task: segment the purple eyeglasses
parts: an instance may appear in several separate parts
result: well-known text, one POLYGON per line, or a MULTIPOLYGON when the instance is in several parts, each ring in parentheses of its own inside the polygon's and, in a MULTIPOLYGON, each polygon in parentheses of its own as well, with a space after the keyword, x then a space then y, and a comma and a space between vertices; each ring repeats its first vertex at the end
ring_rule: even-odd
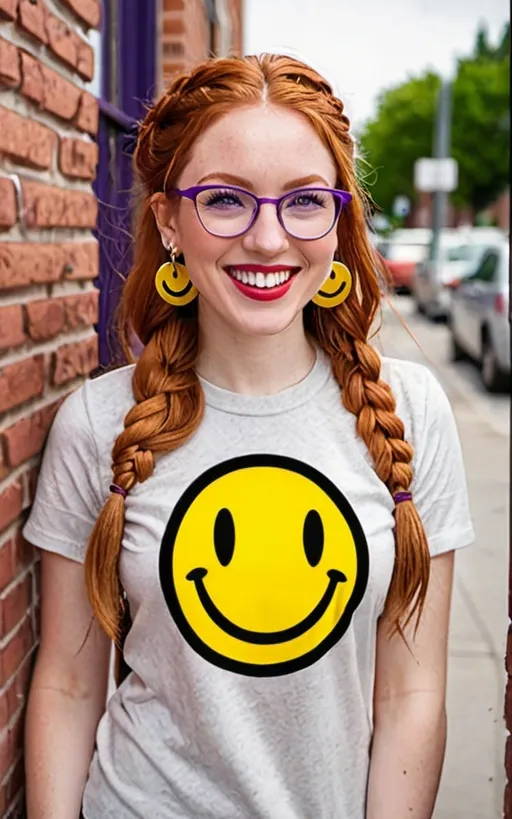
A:
POLYGON ((250 229, 258 217, 262 204, 271 204, 275 206, 278 219, 284 230, 292 237, 302 240, 313 240, 322 238, 332 230, 344 206, 352 200, 352 195, 346 191, 321 187, 310 187, 297 189, 278 198, 259 197, 244 189, 234 186, 208 185, 191 187, 185 190, 173 189, 169 192, 193 201, 199 220, 206 231, 212 235, 224 238, 233 238, 244 234, 250 229))

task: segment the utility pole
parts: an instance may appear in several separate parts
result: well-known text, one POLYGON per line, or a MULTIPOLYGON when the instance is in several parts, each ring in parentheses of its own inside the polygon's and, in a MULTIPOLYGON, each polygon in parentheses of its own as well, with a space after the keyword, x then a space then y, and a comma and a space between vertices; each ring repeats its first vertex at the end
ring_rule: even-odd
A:
MULTIPOLYGON (((437 159, 445 159, 450 157, 451 149, 451 127, 452 105, 452 82, 443 80, 439 93, 435 126, 433 155, 437 159)), ((440 234, 442 229, 446 224, 448 194, 444 191, 438 190, 433 193, 432 226, 433 231, 432 236, 431 257, 434 261, 438 259, 440 234)))

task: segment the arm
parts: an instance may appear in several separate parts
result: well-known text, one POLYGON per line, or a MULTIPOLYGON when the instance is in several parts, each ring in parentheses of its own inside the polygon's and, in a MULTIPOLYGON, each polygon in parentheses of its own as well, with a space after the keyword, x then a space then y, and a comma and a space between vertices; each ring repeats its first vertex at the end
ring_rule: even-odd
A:
POLYGON ((83 564, 49 552, 43 552, 41 556, 42 569, 41 612, 41 642, 30 690, 26 723, 26 774, 28 819, 79 819, 82 795, 93 753, 97 726, 106 704, 110 643, 94 619, 86 596, 83 564))
POLYGON ((416 636, 411 624, 405 633, 411 652, 397 634, 390 638, 384 621, 378 625, 376 672, 374 696, 374 733, 371 756, 367 810, 367 819, 431 819, 433 813, 444 758, 446 735, 446 718, 445 705, 449 619, 453 574, 454 554, 453 550, 432 559, 430 580, 425 607, 416 636))

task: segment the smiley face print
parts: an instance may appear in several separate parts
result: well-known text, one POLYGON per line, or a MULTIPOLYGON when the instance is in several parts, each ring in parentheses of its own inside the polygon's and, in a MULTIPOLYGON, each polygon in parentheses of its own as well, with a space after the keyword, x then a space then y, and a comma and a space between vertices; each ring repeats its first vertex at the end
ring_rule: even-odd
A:
POLYGON ((368 549, 361 525, 343 494, 325 476, 299 461, 279 456, 257 455, 230 459, 203 473, 183 494, 170 517, 161 545, 159 568, 161 586, 171 615, 187 643, 205 659, 222 668, 250 676, 276 676, 298 671, 316 662, 343 636, 366 590, 369 566, 368 549))

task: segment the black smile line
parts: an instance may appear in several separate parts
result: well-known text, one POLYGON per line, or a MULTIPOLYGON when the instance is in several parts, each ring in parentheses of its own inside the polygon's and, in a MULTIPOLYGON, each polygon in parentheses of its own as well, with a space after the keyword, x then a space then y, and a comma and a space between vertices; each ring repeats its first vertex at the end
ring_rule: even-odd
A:
POLYGON ((278 644, 295 639, 308 631, 320 620, 328 608, 333 598, 338 583, 345 583, 347 579, 343 572, 334 569, 327 572, 329 579, 329 584, 321 600, 309 615, 300 622, 292 627, 280 631, 267 633, 248 630, 236 625, 223 615, 212 600, 204 584, 204 578, 207 574, 207 569, 199 567, 187 573, 187 579, 195 583, 197 593, 205 611, 213 622, 228 635, 245 642, 261 645, 267 645, 278 644))
POLYGON ((182 297, 188 294, 192 288, 193 285, 191 280, 189 280, 186 286, 180 291, 173 291, 167 284, 165 280, 161 283, 163 288, 167 294, 176 298, 182 297))
POLYGON ((342 282, 340 286, 335 292, 331 293, 325 293, 327 292, 321 290, 319 291, 319 295, 327 298, 333 298, 337 296, 341 293, 342 293, 346 286, 346 282, 342 282))

